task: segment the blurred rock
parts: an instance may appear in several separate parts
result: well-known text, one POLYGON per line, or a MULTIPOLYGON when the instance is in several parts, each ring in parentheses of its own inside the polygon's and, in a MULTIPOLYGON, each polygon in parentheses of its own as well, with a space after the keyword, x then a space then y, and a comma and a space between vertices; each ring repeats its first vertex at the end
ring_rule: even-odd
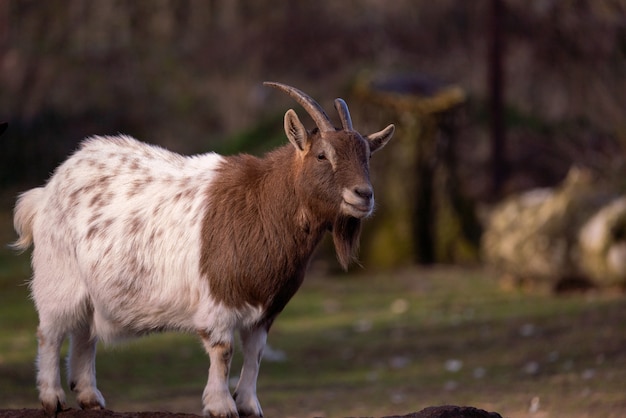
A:
POLYGON ((581 228, 578 241, 581 248, 582 257, 580 258, 581 270, 599 284, 625 284, 626 280, 626 197, 620 197, 603 207, 592 216, 581 228))
POLYGON ((567 290, 572 286, 603 286, 626 285, 626 196, 621 195, 621 191, 605 182, 596 181, 588 170, 573 167, 561 186, 551 189, 535 189, 510 198, 492 210, 481 244, 483 257, 486 263, 501 273, 512 276, 518 282, 526 281, 547 283, 556 290, 567 290))
POLYGON ((493 412, 489 412, 472 407, 464 407, 448 405, 443 406, 438 406, 428 407, 420 411, 406 415, 398 416, 382 417, 385 418, 502 418, 500 414, 493 412))

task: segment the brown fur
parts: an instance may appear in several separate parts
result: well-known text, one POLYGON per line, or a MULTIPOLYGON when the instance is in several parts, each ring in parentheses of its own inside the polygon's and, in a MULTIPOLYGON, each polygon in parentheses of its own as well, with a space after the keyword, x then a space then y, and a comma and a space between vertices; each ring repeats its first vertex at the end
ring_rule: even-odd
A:
POLYGON ((334 138, 333 145, 340 161, 340 168, 334 171, 329 163, 321 163, 316 159, 321 147, 319 134, 315 133, 309 150, 303 155, 290 143, 261 158, 245 155, 228 157, 219 169, 216 178, 207 191, 207 208, 203 224, 200 268, 203 275, 208 278, 213 296, 228 306, 238 308, 247 304, 264 307, 266 320, 271 321, 284 307, 301 285, 310 257, 326 231, 331 230, 340 263, 345 269, 355 257, 360 231, 361 220, 339 214, 342 189, 357 184, 368 183, 367 145, 350 135, 334 138))
POLYGON ((356 262, 359 245, 359 241, 361 230, 361 220, 352 217, 344 216, 338 216, 333 226, 332 235, 334 244, 338 259, 341 265, 345 270, 351 262, 356 262))
POLYGON ((200 265, 201 271, 210 281, 212 295, 228 306, 238 308, 247 303, 253 306, 264 306, 267 320, 278 314, 301 285, 310 256, 327 228, 327 224, 308 218, 306 226, 300 221, 301 203, 295 199, 296 185, 287 165, 295 165, 295 150, 290 144, 273 152, 265 160, 245 155, 229 157, 219 170, 219 174, 207 192, 208 207, 203 221, 202 248, 200 265))

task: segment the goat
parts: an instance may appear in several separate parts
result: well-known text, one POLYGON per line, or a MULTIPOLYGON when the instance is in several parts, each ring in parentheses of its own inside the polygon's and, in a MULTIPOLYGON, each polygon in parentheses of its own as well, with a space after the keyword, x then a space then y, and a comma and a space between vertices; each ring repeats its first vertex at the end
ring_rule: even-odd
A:
POLYGON ((198 333, 210 360, 208 379, 202 398, 204 414, 213 417, 263 416, 255 390, 262 353, 272 323, 302 283, 310 257, 327 230, 331 232, 340 264, 345 270, 356 255, 362 219, 371 215, 375 204, 369 176, 369 156, 384 146, 394 134, 394 124, 366 137, 354 131, 347 105, 341 98, 334 101, 343 127, 336 130, 320 105, 302 91, 280 83, 265 82, 293 97, 312 118, 318 128, 308 132, 292 108, 284 116, 284 130, 290 143, 269 152, 262 158, 246 155, 224 156, 213 153, 186 157, 126 136, 92 137, 83 141, 77 151, 57 168, 45 186, 32 189, 18 196, 13 222, 19 237, 13 247, 22 251, 33 245, 31 291, 39 317, 38 335, 37 382, 40 400, 47 415, 53 415, 67 407, 61 383, 59 361, 61 342, 69 334, 68 383, 82 409, 104 408, 105 400, 96 386, 95 357, 97 340, 108 342, 149 333, 170 330, 198 333), (240 333, 244 358, 240 379, 231 397, 228 382, 235 330, 240 333))

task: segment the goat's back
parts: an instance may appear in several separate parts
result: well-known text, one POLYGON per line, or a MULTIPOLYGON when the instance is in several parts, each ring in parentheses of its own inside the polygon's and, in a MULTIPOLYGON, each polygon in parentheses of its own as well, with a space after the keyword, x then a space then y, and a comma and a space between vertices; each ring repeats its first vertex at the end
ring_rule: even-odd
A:
MULTIPOLYGON (((33 197, 33 191, 26 192, 29 211, 23 209, 22 213, 32 215, 32 222, 20 221, 25 233, 31 230, 34 244, 33 259, 33 291, 35 300, 40 306, 45 299, 64 297, 71 303, 77 299, 58 294, 57 289, 69 289, 93 309, 96 332, 104 336, 117 333, 111 327, 134 333, 159 328, 187 328, 200 299, 207 291, 199 277, 198 266, 202 218, 207 204, 207 190, 222 159, 217 153, 186 157, 123 136, 113 137, 95 137, 84 141, 79 150, 59 166, 44 188, 33 197)), ((17 241, 23 249, 27 235, 17 241)))

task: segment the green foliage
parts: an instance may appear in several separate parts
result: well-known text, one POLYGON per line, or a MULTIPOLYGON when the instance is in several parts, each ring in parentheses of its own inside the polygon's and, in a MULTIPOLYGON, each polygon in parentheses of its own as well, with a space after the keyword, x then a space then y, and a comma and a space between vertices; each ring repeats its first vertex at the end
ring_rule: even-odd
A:
POLYGON ((286 143, 286 138, 282 126, 282 122, 283 114, 275 114, 274 116, 264 119, 259 123, 228 138, 217 146, 216 151, 221 154, 228 155, 244 152, 259 155, 286 143))

